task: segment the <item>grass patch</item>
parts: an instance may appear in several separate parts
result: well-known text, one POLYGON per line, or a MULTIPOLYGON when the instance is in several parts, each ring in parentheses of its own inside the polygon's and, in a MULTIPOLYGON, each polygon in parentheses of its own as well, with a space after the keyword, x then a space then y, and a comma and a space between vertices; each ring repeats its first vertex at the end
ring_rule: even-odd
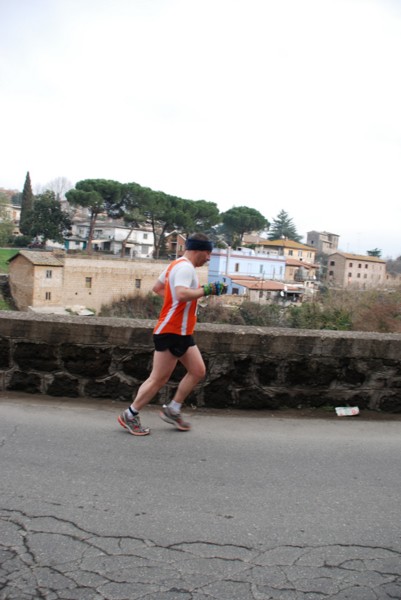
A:
POLYGON ((19 249, 6 249, 2 248, 1 250, 0 248, 0 273, 8 273, 9 269, 8 260, 19 252, 19 249))
POLYGON ((3 311, 7 311, 14 310, 13 308, 9 306, 9 305, 3 298, 0 292, 0 310, 3 311))

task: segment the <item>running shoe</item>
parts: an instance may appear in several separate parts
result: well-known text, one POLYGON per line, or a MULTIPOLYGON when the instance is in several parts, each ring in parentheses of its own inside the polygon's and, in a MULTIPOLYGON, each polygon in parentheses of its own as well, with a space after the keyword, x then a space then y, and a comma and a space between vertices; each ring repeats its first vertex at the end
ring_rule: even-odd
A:
POLYGON ((150 428, 143 428, 141 425, 139 414, 131 419, 127 419, 126 415, 124 410, 118 417, 118 421, 121 426, 129 431, 133 435, 139 436, 150 435, 150 428))
POLYGON ((173 425, 180 431, 190 431, 191 427, 190 423, 184 421, 180 413, 177 414, 172 412, 167 405, 163 405, 163 410, 158 414, 164 421, 173 425))

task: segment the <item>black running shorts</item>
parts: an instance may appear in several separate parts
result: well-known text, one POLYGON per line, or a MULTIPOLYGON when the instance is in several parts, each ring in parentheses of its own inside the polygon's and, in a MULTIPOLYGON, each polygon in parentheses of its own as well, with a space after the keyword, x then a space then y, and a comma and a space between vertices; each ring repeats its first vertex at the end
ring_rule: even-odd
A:
POLYGON ((183 335, 173 334, 167 333, 165 334, 154 334, 153 339, 156 351, 162 351, 169 350, 174 356, 179 357, 183 356, 189 347, 196 345, 194 339, 192 335, 183 335))

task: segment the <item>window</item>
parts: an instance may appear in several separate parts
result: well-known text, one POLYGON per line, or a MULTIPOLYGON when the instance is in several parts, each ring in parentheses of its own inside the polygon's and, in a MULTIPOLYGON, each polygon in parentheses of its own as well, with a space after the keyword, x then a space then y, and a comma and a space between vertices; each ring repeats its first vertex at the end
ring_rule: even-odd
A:
POLYGON ((87 288, 91 288, 92 286, 92 278, 90 277, 86 277, 85 280, 85 287, 87 288))
POLYGON ((46 278, 52 278, 52 270, 46 270, 46 278))
POLYGON ((357 278, 360 278, 361 276, 361 275, 359 272, 357 275, 357 278))
POLYGON ((239 263, 235 263, 235 272, 239 272, 239 267, 240 267, 239 263))
POLYGON ((45 299, 48 301, 52 300, 51 299, 51 292, 46 292, 45 295, 45 299))
POLYGON ((368 267, 368 264, 365 264, 365 269, 369 268, 368 267))
POLYGON ((335 266, 335 261, 330 261, 330 266, 335 266))
POLYGON ((238 295, 239 293, 239 288, 234 288, 233 286, 232 293, 234 295, 238 295))
POLYGON ((288 254, 289 256, 293 256, 293 250, 289 250, 288 254))
POLYGON ((353 263, 351 263, 353 262, 349 263, 349 267, 352 268, 353 267, 353 263))
POLYGON ((263 290, 260 290, 259 293, 259 298, 263 298, 263 290))
POLYGON ((358 268, 362 268, 362 264, 359 263, 358 266, 358 268))
POLYGON ((135 279, 135 287, 138 289, 142 288, 141 287, 141 279, 135 279))
POLYGON ((332 271, 329 271, 329 276, 333 276, 334 275, 334 271, 330 270, 332 271))
POLYGON ((263 274, 264 270, 263 272, 263 265, 259 265, 259 273, 262 274, 263 274))
POLYGON ((145 233, 144 232, 143 237, 144 240, 148 239, 148 235, 149 234, 145 233))
POLYGON ((349 279, 350 278, 352 277, 352 273, 350 271, 348 274, 349 279))

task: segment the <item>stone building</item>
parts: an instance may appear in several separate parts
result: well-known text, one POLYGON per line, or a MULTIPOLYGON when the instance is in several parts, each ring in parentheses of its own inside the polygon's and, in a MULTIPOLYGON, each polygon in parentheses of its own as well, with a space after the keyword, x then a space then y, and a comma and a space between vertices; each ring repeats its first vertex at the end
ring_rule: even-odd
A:
POLYGON ((386 261, 380 258, 371 256, 357 255, 340 252, 332 253, 328 258, 328 264, 327 279, 328 283, 334 286, 345 288, 352 287, 358 289, 364 289, 375 288, 383 286, 387 282, 386 267, 386 261))
MULTIPOLYGON (((100 311, 101 307, 122 299, 139 295, 144 296, 150 292, 158 276, 167 265, 167 261, 121 259, 104 256, 71 256, 59 251, 46 252, 22 250, 9 260, 9 280, 11 293, 18 310, 38 310, 51 313, 58 312, 62 309, 77 310, 85 308, 95 312, 100 311)), ((207 283, 208 277, 207 265, 196 270, 201 284, 207 283)))
POLYGON ((330 254, 334 252, 338 249, 339 235, 327 232, 309 231, 311 232, 307 232, 307 244, 315 248, 317 252, 320 252, 326 254, 330 254))

